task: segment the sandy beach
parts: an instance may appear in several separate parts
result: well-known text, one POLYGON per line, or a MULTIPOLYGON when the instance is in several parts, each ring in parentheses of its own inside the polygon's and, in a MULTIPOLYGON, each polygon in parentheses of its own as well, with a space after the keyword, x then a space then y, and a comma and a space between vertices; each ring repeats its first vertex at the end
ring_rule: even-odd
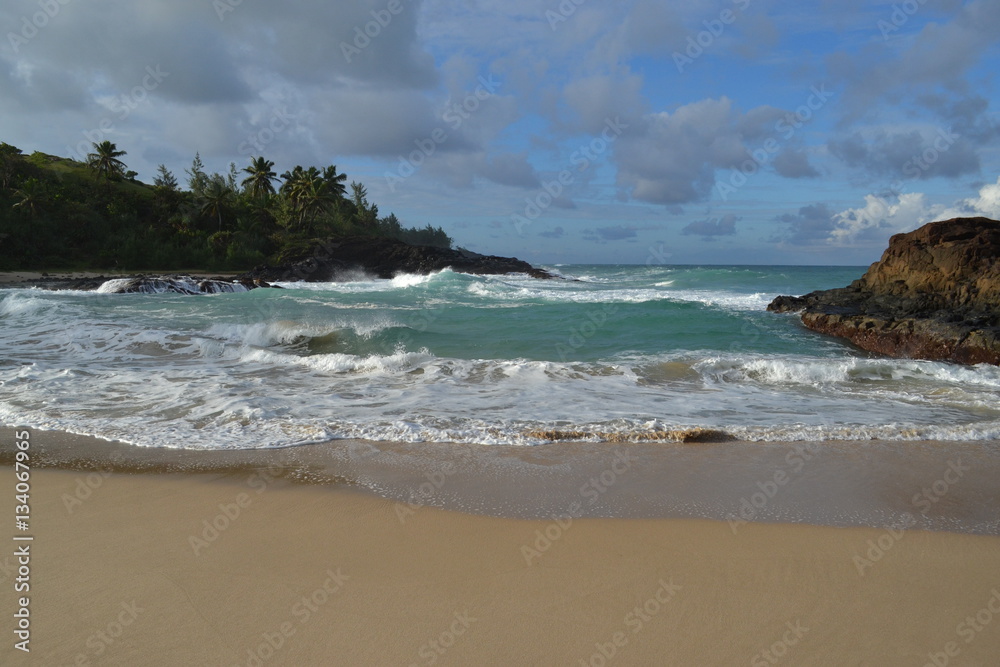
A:
MULTIPOLYGON (((8 630, 0 654, 4 665, 342 665, 381 664, 424 665, 655 665, 738 664, 853 665, 996 664, 1000 641, 1000 537, 914 530, 747 523, 735 531, 722 520, 576 518, 525 520, 462 513, 377 497, 346 484, 314 483, 301 470, 250 465, 221 470, 119 472, 33 468, 31 475, 31 542, 12 542, 0 561, 5 592, 0 603, 8 630), (14 648, 19 596, 29 594, 30 654, 14 648), (15 593, 17 547, 30 546, 30 593, 15 593)), ((4 509, 13 529, 15 470, 3 466, 4 509)), ((63 436, 63 448, 86 449, 88 439, 63 436)), ((47 433, 34 431, 34 447, 41 449, 47 433)), ((3 451, 15 450, 6 430, 3 451)))

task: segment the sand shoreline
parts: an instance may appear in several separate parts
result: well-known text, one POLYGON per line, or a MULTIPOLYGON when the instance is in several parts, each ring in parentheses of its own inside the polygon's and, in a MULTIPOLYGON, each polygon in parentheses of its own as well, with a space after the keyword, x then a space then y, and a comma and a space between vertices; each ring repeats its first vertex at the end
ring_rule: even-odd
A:
MULTIPOLYGON (((745 664, 840 664, 921 665, 948 648, 959 650, 960 664, 988 664, 1000 650, 1000 616, 978 631, 959 625, 988 607, 1000 582, 1000 538, 942 533, 750 523, 734 534, 724 522, 669 519, 578 519, 568 522, 493 518, 422 507, 400 514, 398 503, 341 487, 323 487, 261 476, 259 469, 236 476, 188 473, 106 474, 38 468, 31 475, 30 655, 14 649, 11 630, 18 607, 15 592, 5 584, 0 613, 9 627, 0 654, 2 664, 195 664, 228 665, 409 664, 640 665, 745 664)), ((0 466, 5 516, 13 515, 14 470, 0 466)), ((11 584, 12 556, 5 555, 3 577, 11 584)))
MULTIPOLYGON (((795 523, 836 526, 901 527, 1000 536, 1000 443, 922 442, 888 443, 873 442, 640 444, 558 443, 530 447, 441 443, 387 443, 346 440, 274 449, 207 451, 140 447, 83 436, 33 429, 35 465, 66 470, 117 473, 186 473, 211 478, 242 478, 259 470, 301 485, 354 488, 394 502, 504 518, 545 519, 562 516, 577 518, 672 518, 724 520, 737 532, 746 522, 795 523)), ((14 429, 0 427, 0 464, 12 462, 14 429)))

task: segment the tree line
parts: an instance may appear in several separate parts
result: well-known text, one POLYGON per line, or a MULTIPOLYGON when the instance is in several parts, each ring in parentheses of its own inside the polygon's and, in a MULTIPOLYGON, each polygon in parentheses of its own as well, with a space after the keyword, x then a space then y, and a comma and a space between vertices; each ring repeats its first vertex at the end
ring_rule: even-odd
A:
POLYGON ((451 247, 452 239, 439 227, 405 228, 393 213, 383 217, 362 183, 351 181, 333 165, 322 168, 297 166, 278 175, 273 161, 255 156, 242 170, 233 162, 226 174, 208 173, 198 153, 185 173, 185 188, 167 167, 160 164, 152 185, 140 182, 122 159, 128 154, 109 141, 95 143, 85 162, 35 152, 29 156, 7 143, 0 143, 0 270, 36 269, 151 270, 246 270, 263 263, 281 264, 307 255, 318 239, 357 235, 385 236, 417 245, 451 247))

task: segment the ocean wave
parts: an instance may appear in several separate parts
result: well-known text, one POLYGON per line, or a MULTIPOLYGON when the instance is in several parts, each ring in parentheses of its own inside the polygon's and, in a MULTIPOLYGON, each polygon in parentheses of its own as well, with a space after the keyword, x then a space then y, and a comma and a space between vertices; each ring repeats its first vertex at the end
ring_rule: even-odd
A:
POLYGON ((768 384, 810 385, 855 384, 861 386, 874 383, 899 385, 907 381, 990 389, 1000 389, 1000 368, 992 366, 962 367, 940 362, 914 360, 851 358, 844 359, 711 357, 698 362, 694 367, 708 377, 721 382, 754 382, 768 384))
POLYGON ((665 293, 672 300, 700 303, 707 306, 720 307, 728 310, 749 311, 761 312, 777 295, 768 293, 759 293, 745 294, 728 291, 676 290, 671 290, 665 293))
POLYGON ((382 279, 363 272, 351 272, 340 275, 341 280, 328 282, 295 282, 279 281, 272 283, 285 289, 318 292, 336 292, 349 294, 370 292, 375 293, 382 293, 450 282, 461 282, 472 277, 467 274, 456 273, 449 268, 427 274, 413 274, 401 273, 390 279, 382 279))
POLYGON ((19 293, 15 293, 7 296, 0 300, 0 317, 15 317, 20 318, 39 313, 44 310, 52 310, 56 306, 51 302, 42 298, 30 296, 25 296, 19 293))
POLYGON ((674 424, 624 419, 579 422, 497 419, 412 415, 396 419, 302 418, 291 415, 285 406, 249 405, 232 396, 228 401, 215 401, 211 405, 180 411, 187 420, 161 419, 167 411, 161 408, 129 415, 102 416, 52 415, 0 402, 0 423, 80 434, 147 447, 214 450, 223 449, 255 449, 285 447, 339 440, 480 445, 535 446, 553 443, 659 443, 700 447, 730 441, 754 443, 791 442, 971 442, 1000 440, 1000 421, 958 425, 926 425, 905 423, 822 425, 795 423, 769 425, 700 425, 694 422, 674 424))
POLYGON ((350 332, 363 339, 369 339, 385 330, 404 326, 391 317, 377 314, 364 317, 334 317, 322 323, 301 322, 294 320, 282 320, 271 322, 241 323, 219 323, 211 325, 205 332, 206 336, 244 345, 267 348, 277 345, 286 345, 307 344, 312 340, 329 338, 345 332, 350 332))

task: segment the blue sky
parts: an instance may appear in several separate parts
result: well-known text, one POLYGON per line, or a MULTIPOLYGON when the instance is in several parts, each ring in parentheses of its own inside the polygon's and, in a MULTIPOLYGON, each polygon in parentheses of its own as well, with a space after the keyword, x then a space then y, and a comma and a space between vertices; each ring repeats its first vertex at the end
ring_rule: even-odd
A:
POLYGON ((1000 131, 995 74, 1000 56, 1000 4, 993 0, 907 0, 903 2, 736 0, 598 2, 594 0, 368 0, 356 2, 233 0, 9 0, 0 10, 0 139, 26 150, 80 157, 91 141, 112 140, 129 153, 125 162, 148 181, 162 162, 182 179, 197 150, 209 169, 221 172, 261 154, 275 161, 278 173, 297 165, 334 165, 365 186, 384 215, 394 211, 407 226, 441 225, 464 247, 494 254, 515 255, 533 262, 866 264, 878 258, 890 235, 958 214, 1000 217, 1000 131))

